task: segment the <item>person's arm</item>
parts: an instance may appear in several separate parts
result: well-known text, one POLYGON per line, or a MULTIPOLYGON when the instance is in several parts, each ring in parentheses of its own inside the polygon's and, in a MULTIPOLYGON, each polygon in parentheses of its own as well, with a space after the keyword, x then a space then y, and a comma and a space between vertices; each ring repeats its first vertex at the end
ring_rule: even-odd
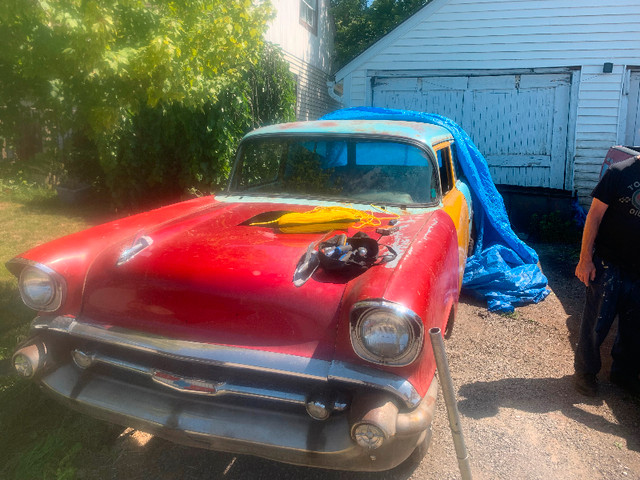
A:
POLYGON ((601 221, 608 207, 607 204, 593 197, 592 203, 587 216, 583 232, 579 262, 575 271, 575 275, 587 286, 589 286, 589 282, 595 279, 596 269, 593 260, 593 255, 594 245, 601 221))

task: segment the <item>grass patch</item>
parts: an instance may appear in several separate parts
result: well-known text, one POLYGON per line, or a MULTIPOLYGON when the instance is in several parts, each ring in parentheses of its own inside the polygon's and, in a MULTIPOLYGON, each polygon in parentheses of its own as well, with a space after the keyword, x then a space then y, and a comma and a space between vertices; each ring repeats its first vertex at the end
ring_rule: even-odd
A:
POLYGON ((59 404, 41 391, 37 385, 14 376, 2 376, 0 380, 0 427, 3 433, 0 437, 0 457, 5 457, 0 463, 0 478, 25 480, 46 479, 75 479, 77 470, 90 458, 105 455, 105 450, 109 448, 121 430, 121 428, 107 424, 75 412, 59 404))
POLYGON ((2 265, 14 256, 39 244, 89 227, 107 220, 114 215, 100 202, 88 202, 79 207, 68 206, 58 200, 54 190, 30 178, 26 170, 6 161, 0 161, 0 231, 4 232, 0 247, 0 478, 24 480, 50 479, 63 480, 77 478, 77 472, 90 458, 105 455, 105 449, 112 444, 121 429, 77 413, 59 404, 44 393, 34 383, 23 380, 12 374, 10 359, 17 344, 28 335, 29 323, 36 313, 23 305, 18 292, 16 279, 2 265))

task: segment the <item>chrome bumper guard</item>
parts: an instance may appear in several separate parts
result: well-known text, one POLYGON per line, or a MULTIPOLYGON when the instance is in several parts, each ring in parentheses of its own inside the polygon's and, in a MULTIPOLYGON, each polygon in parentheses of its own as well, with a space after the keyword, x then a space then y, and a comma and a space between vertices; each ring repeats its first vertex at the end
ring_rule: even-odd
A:
MULTIPOLYGON (((88 353, 78 350, 73 350, 72 355, 75 362, 81 369, 100 364, 141 375, 150 379, 157 384, 184 394, 221 397, 228 396, 254 398, 297 405, 304 407, 307 402, 307 397, 303 392, 287 391, 236 384, 228 382, 220 382, 203 379, 178 376, 170 372, 157 369, 111 357, 98 353, 88 353), (75 359, 83 359, 79 362, 75 359)), ((346 410, 348 405, 345 399, 336 398, 330 406, 330 411, 339 412, 346 410)))
POLYGON ((267 374, 281 374, 286 376, 325 382, 330 380, 352 385, 369 387, 385 391, 404 402, 406 408, 415 408, 421 402, 422 398, 409 381, 399 376, 364 366, 348 364, 340 361, 328 361, 277 353, 167 338, 150 334, 109 326, 94 324, 67 316, 37 317, 32 323, 33 332, 58 332, 82 339, 129 349, 133 351, 145 352, 169 358, 223 367, 234 370, 242 370, 267 374))
MULTIPOLYGON (((393 400, 400 399, 396 390, 392 396, 388 391, 403 382, 388 373, 377 377, 376 372, 348 365, 339 365, 340 377, 350 379, 350 385, 370 387, 375 385, 374 395, 358 395, 347 409, 347 402, 335 401, 331 407, 333 413, 325 420, 314 420, 299 406, 308 400, 303 394, 191 379, 188 383, 202 388, 194 392, 168 380, 170 373, 108 356, 99 352, 75 352, 46 367, 39 377, 41 384, 60 400, 73 408, 98 418, 142 430, 181 444, 233 453, 255 455, 287 463, 343 470, 378 471, 390 469, 404 461, 430 432, 438 386, 435 377, 425 396, 412 408, 400 412, 393 400), (352 428, 359 423, 378 425, 384 432, 386 438, 381 447, 372 450, 358 445, 352 438, 352 428), (259 398, 259 402, 221 401, 226 395, 259 398), (113 371, 130 372, 141 381, 132 381, 113 371), (274 408, 273 402, 293 404, 293 409, 274 408)), ((34 330, 44 342, 48 342, 48 330, 96 341, 105 341, 100 333, 114 334, 120 347, 123 339, 138 335, 135 346, 148 352, 166 354, 170 350, 189 347, 189 356, 185 350, 176 357, 192 359, 197 344, 153 337, 154 348, 150 350, 148 339, 141 334, 78 322, 71 317, 57 317, 55 322, 38 319, 34 320, 34 330)), ((265 368, 274 374, 274 360, 285 363, 276 372, 290 377, 292 369, 301 378, 330 382, 333 363, 278 354, 266 354, 272 362, 258 366, 258 352, 236 349, 249 353, 249 369, 265 368)), ((232 363, 234 368, 247 368, 234 359, 226 347, 201 344, 213 350, 203 350, 211 362, 218 355, 215 365, 232 363)))
POLYGON ((437 383, 435 379, 424 399, 414 412, 398 415, 396 433, 377 450, 366 450, 351 440, 349 419, 346 414, 333 415, 324 421, 314 420, 307 415, 282 414, 276 411, 256 410, 241 406, 220 405, 206 401, 205 397, 191 396, 187 398, 169 391, 160 395, 157 391, 110 377, 83 371, 70 362, 41 377, 41 383, 68 406, 97 418, 142 430, 184 445, 234 453, 253 455, 293 464, 344 470, 377 471, 390 469, 404 461, 428 434, 437 396, 437 383), (399 427, 406 422, 425 428, 418 432, 402 435, 399 427))

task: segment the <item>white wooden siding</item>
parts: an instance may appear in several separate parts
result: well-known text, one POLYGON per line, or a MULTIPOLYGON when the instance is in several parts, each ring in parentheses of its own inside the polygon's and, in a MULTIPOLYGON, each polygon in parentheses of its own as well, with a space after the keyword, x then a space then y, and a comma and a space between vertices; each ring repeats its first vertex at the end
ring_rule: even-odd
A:
POLYGON ((367 82, 370 82, 370 77, 367 77, 365 70, 357 70, 350 77, 350 81, 345 83, 345 93, 343 96, 344 102, 346 106, 355 106, 370 105, 370 101, 367 95, 368 88, 367 87, 367 82))
POLYGON ((578 107, 578 122, 576 126, 576 151, 574 161, 574 184, 581 202, 585 206, 590 203, 590 194, 598 180, 601 166, 609 147, 619 143, 618 132, 618 123, 620 119, 622 84, 625 69, 621 66, 616 66, 611 74, 602 74, 602 65, 584 65, 582 69, 578 107), (605 108, 610 114, 604 114, 605 108))
POLYGON ((285 57, 288 61, 290 65, 290 70, 296 77, 297 84, 296 117, 299 120, 313 120, 330 111, 340 108, 340 104, 330 97, 328 93, 327 81, 329 80, 328 74, 286 53, 285 57))
POLYGON ((536 61, 536 67, 581 65, 589 63, 602 65, 605 60, 627 65, 637 59, 640 42, 640 30, 633 18, 640 17, 640 3, 636 0, 620 0, 611 5, 582 0, 578 1, 559 0, 509 1, 492 0, 480 1, 453 0, 442 2, 432 2, 440 7, 428 17, 428 21, 420 22, 410 29, 400 30, 391 43, 366 59, 368 69, 388 69, 391 62, 398 69, 425 68, 425 64, 435 64, 440 68, 496 68, 495 61, 505 62, 502 68, 531 68, 531 59, 536 61), (570 59, 580 60, 576 63, 566 63, 570 59))
POLYGON ((596 182, 605 153, 610 146, 625 141, 625 126, 629 118, 626 97, 622 94, 628 66, 640 66, 640 0, 618 0, 604 4, 599 0, 434 0, 411 18, 347 65, 336 74, 336 81, 344 80, 349 96, 344 98, 345 106, 370 105, 372 101, 369 79, 373 72, 394 70, 408 72, 420 70, 424 76, 436 72, 502 71, 526 69, 565 68, 580 68, 576 107, 570 113, 573 122, 570 126, 568 151, 576 154, 567 170, 574 180, 565 187, 577 189, 581 202, 586 205, 590 200, 589 195, 596 182), (604 62, 614 63, 613 73, 602 73, 604 62))
POLYGON ((330 80, 331 66, 331 54, 333 47, 333 29, 328 10, 329 0, 318 0, 318 8, 317 31, 313 32, 300 23, 300 0, 272 0, 276 13, 265 36, 265 40, 279 45, 282 49, 293 73, 296 77, 297 85, 296 118, 300 120, 316 119, 323 114, 334 109, 339 108, 340 104, 331 98, 328 93, 327 81, 330 80))
POLYGON ((331 73, 331 54, 333 47, 333 29, 328 10, 329 0, 318 0, 318 27, 316 33, 312 32, 300 23, 300 0, 270 0, 276 12, 276 16, 270 23, 265 39, 280 46, 288 54, 328 74, 331 73))

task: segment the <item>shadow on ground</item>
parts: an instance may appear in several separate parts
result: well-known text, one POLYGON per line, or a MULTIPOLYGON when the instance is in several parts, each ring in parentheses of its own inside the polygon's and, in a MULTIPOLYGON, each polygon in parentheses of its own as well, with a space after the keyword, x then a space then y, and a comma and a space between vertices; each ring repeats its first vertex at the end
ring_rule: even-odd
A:
MULTIPOLYGON (((569 244, 538 244, 533 246, 539 254, 541 266, 549 281, 549 285, 567 313, 566 325, 572 350, 575 351, 578 340, 585 294, 585 287, 575 276, 575 268, 579 258, 580 246, 569 244)), ((617 317, 602 347, 602 362, 601 377, 607 377, 611 364, 611 351, 617 330, 617 317)))
POLYGON ((253 479, 275 479, 284 480, 288 479, 357 480, 406 480, 411 476, 419 463, 418 459, 411 459, 395 469, 385 472, 350 472, 311 468, 284 464, 256 457, 232 454, 191 448, 173 444, 157 437, 152 437, 142 445, 138 445, 137 438, 129 436, 131 429, 127 429, 118 439, 116 448, 119 452, 116 460, 107 471, 96 470, 79 472, 79 478, 127 478, 128 480, 161 479, 201 480, 215 478, 222 478, 232 480, 253 479))
POLYGON ((559 412, 568 418, 580 423, 591 429, 623 438, 626 442, 629 450, 640 451, 640 432, 637 428, 640 424, 640 399, 631 397, 617 387, 607 383, 601 383, 598 397, 590 398, 573 391, 571 374, 558 378, 541 378, 537 379, 517 378, 507 378, 495 381, 470 383, 462 386, 459 390, 459 409, 462 414, 473 419, 480 419, 497 415, 500 408, 508 408, 536 414, 559 412), (612 422, 601 416, 590 413, 583 405, 602 405, 603 403, 608 405, 618 423, 612 422))
POLYGON ((51 215, 59 215, 70 218, 76 218, 81 219, 93 225, 97 225, 103 223, 125 216, 132 212, 125 212, 116 210, 111 203, 110 199, 103 195, 95 195, 74 203, 66 203, 57 198, 45 197, 39 197, 22 202, 21 209, 28 213, 51 215))

